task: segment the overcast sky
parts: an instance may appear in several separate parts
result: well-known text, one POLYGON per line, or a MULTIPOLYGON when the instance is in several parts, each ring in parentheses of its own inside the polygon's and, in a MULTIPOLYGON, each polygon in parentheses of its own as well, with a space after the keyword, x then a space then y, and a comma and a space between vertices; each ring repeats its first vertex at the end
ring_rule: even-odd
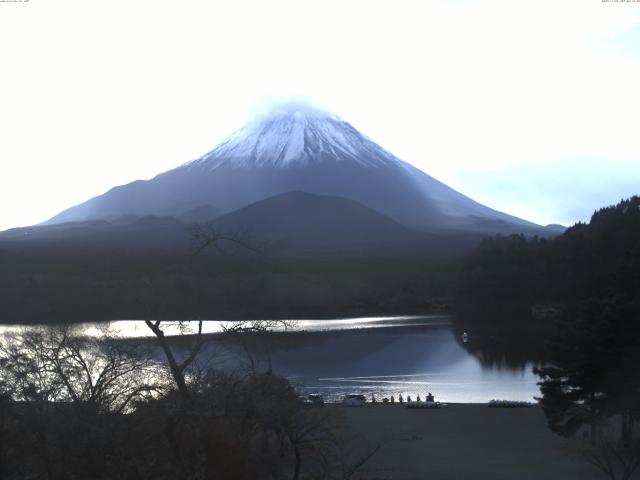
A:
POLYGON ((397 156, 486 205, 542 224, 587 221, 593 210, 640 191, 640 3, 582 0, 315 1, 209 2, 205 1, 31 0, 20 3, 0 2, 0 229, 36 223, 119 184, 151 177, 203 154, 244 123, 264 102, 292 95, 305 97, 343 118, 397 156))

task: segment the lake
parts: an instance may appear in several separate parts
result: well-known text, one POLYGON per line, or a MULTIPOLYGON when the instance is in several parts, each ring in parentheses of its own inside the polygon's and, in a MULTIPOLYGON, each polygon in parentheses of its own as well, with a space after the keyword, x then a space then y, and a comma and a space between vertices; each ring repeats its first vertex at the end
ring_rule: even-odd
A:
MULTIPOLYGON (((289 378, 301 394, 320 393, 329 401, 337 401, 348 393, 364 394, 369 402, 373 395, 379 402, 384 397, 424 397, 430 391, 438 401, 475 403, 498 399, 533 401, 540 393, 530 364, 518 368, 494 362, 490 365, 483 364, 479 358, 467 350, 462 339, 455 335, 448 316, 444 315, 408 316, 351 318, 324 320, 298 320, 293 328, 261 337, 259 345, 254 342, 245 343, 243 348, 236 342, 213 340, 202 355, 215 354, 215 365, 219 368, 237 368, 242 362, 247 363, 247 349, 258 368, 265 369, 270 365, 273 371, 289 378)), ((122 338, 150 337, 150 333, 142 321, 118 321, 111 324, 122 338)), ((221 331, 221 322, 207 321, 203 330, 209 334, 221 331)), ((86 324, 78 327, 90 334, 100 331, 96 325, 86 324)), ((0 330, 6 332, 21 327, 3 326, 0 330)), ((468 343, 473 344, 473 332, 469 332, 468 343)))

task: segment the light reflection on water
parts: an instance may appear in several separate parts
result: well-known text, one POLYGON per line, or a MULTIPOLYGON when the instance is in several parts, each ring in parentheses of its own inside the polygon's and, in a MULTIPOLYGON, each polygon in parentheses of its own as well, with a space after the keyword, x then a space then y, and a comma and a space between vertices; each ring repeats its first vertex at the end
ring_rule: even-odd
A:
MULTIPOLYGON (((291 332, 272 335, 267 340, 268 348, 260 348, 253 353, 265 369, 269 363, 275 372, 287 376, 301 393, 322 393, 328 401, 336 401, 351 393, 364 394, 370 401, 373 395, 379 402, 383 397, 407 395, 424 397, 430 391, 439 401, 449 402, 486 402, 494 398, 531 401, 540 394, 530 364, 520 369, 483 366, 478 359, 467 351, 455 337, 446 315, 410 316, 297 320, 291 332)), ((121 338, 142 338, 153 336, 143 321, 124 320, 111 323, 111 327, 121 338)), ((227 342, 213 342, 211 347, 239 356, 245 355, 244 350, 227 342)), ((176 323, 171 325, 168 334, 177 334, 186 327, 186 333, 195 332, 198 323, 190 322, 180 326, 176 323)), ((219 333, 228 322, 206 321, 202 330, 206 333, 219 333)), ((77 327, 90 336, 100 334, 103 326, 96 324, 85 324, 77 327)), ((22 326, 2 326, 0 334, 22 326)), ((224 368, 237 368, 238 362, 232 362, 224 368)))
POLYGON ((389 376, 382 380, 370 380, 359 377, 338 379, 332 378, 313 379, 293 378, 293 383, 299 382, 301 393, 320 393, 330 400, 339 401, 345 394, 352 393, 364 394, 369 402, 374 396, 377 402, 385 397, 389 398, 393 395, 397 401, 401 395, 405 398, 410 395, 414 400, 419 395, 423 400, 427 393, 433 393, 438 401, 464 403, 483 403, 493 399, 503 399, 533 401, 535 397, 540 395, 535 378, 529 371, 520 375, 513 372, 494 372, 481 375, 481 379, 473 379, 473 375, 459 376, 460 372, 452 371, 440 373, 430 373, 417 377, 422 379, 408 381, 402 376, 389 376), (435 381, 431 379, 438 376, 445 377, 451 381, 435 381))
POLYGON ((275 342, 270 353, 271 363, 276 371, 289 377, 302 393, 320 393, 330 400, 335 401, 350 393, 364 394, 370 401, 372 394, 379 402, 383 397, 411 395, 414 400, 418 394, 423 398, 431 391, 440 402, 486 402, 492 399, 503 399, 533 401, 540 394, 531 364, 511 369, 505 365, 489 367, 482 365, 478 358, 464 349, 463 342, 456 338, 446 315, 397 319, 375 319, 370 322, 360 321, 358 329, 328 329, 307 334, 291 334, 288 342, 275 342))
MULTIPOLYGON (((378 328, 429 325, 449 325, 448 317, 443 315, 421 316, 393 316, 321 319, 305 319, 291 320, 287 329, 294 331, 326 331, 349 330, 367 328, 378 328)), ((142 320, 119 320, 106 323, 81 323, 74 326, 86 335, 97 336, 101 335, 104 327, 109 327, 111 332, 122 338, 130 338, 153 337, 153 334, 142 320)), ((198 327, 198 321, 162 321, 166 335, 193 334, 197 333, 198 327)), ((203 333, 210 334, 221 333, 225 327, 231 327, 238 322, 230 321, 205 320, 203 324, 203 333)), ((0 334, 24 328, 24 325, 0 325, 0 334)), ((277 326, 275 330, 285 331, 284 326, 277 326)))

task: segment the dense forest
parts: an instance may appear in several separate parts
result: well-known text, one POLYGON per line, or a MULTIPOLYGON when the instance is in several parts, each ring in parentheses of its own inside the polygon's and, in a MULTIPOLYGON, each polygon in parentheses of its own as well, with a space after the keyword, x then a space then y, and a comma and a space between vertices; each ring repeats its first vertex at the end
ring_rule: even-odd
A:
POLYGON ((407 257, 302 257, 280 258, 239 255, 187 255, 78 252, 19 251, 0 251, 0 323, 58 323, 150 318, 181 319, 301 318, 392 313, 421 313, 449 308, 447 296, 460 259, 431 256, 407 257))
POLYGON ((519 235, 489 237, 483 240, 473 254, 464 262, 455 285, 455 308, 462 317, 471 312, 477 317, 476 321, 488 327, 507 324, 510 328, 525 329, 534 326, 548 332, 556 324, 550 320, 563 312, 570 316, 587 303, 616 301, 636 305, 640 299, 640 197, 635 197, 595 212, 588 224, 578 223, 559 236, 549 239, 537 237, 529 238, 519 235))
POLYGON ((640 465, 640 375, 637 370, 640 364, 640 197, 635 196, 616 205, 596 211, 588 224, 579 223, 554 239, 526 238, 519 236, 486 238, 463 265, 456 286, 457 323, 459 328, 472 328, 501 340, 492 342, 470 342, 469 349, 480 355, 500 357, 497 347, 504 347, 503 356, 508 356, 510 347, 540 361, 534 371, 540 376, 541 402, 551 429, 558 434, 569 437, 579 434, 589 439, 589 447, 580 446, 584 457, 612 479, 629 479, 640 465), (475 312, 472 322, 468 312, 475 312))

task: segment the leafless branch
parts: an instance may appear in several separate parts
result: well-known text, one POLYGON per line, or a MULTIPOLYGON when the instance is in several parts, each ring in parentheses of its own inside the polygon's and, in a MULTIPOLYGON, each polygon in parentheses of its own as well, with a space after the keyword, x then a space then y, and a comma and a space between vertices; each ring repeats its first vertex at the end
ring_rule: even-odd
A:
POLYGON ((190 227, 190 233, 192 245, 192 257, 196 257, 207 249, 212 248, 223 255, 227 252, 221 247, 225 244, 233 245, 254 253, 260 251, 259 247, 256 243, 251 241, 250 237, 246 231, 225 232, 220 230, 212 223, 197 223, 190 227))

